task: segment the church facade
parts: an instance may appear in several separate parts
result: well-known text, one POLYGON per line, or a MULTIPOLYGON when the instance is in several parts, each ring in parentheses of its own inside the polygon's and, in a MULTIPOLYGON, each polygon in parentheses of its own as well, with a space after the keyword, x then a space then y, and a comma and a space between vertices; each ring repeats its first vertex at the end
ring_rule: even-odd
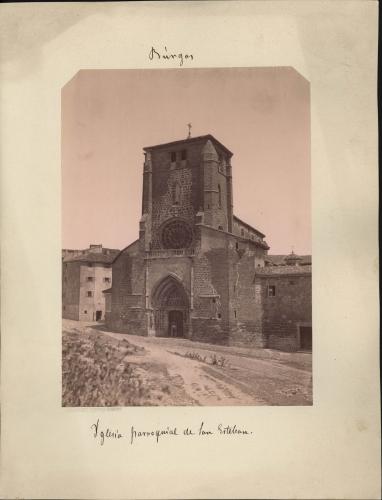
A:
MULTIPOLYGON (((282 275, 286 280, 291 273, 295 280, 304 280, 302 297, 307 303, 303 313, 294 313, 293 326, 283 330, 281 317, 273 341, 270 324, 279 306, 268 307, 271 299, 274 305, 280 297, 269 293, 271 285, 277 277, 276 265, 271 265, 267 257, 269 248, 264 234, 235 216, 233 210, 231 152, 210 134, 184 140, 144 148, 142 215, 139 225, 139 238, 119 253, 112 265, 113 286, 107 293, 106 321, 109 328, 115 331, 147 336, 180 337, 219 344, 285 348, 292 351, 299 348, 298 324, 311 325, 311 294, 305 292, 311 288, 310 270, 284 265, 282 275), (283 335, 289 337, 287 342, 277 342, 283 335)), ((299 301, 290 300, 291 308, 301 309, 299 301)))

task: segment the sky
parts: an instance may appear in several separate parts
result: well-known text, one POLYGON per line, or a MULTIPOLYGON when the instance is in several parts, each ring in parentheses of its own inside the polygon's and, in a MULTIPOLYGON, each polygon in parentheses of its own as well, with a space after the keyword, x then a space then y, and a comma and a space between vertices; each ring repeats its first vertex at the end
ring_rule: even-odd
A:
POLYGON ((310 116, 310 91, 308 81, 291 67, 256 68, 133 70, 81 70, 62 88, 62 248, 83 249, 92 244, 101 244, 105 247, 121 249, 137 239, 141 212, 143 147, 184 139, 188 133, 187 123, 192 123, 192 136, 211 134, 233 152, 232 165, 234 214, 266 235, 270 254, 311 253, 310 116))

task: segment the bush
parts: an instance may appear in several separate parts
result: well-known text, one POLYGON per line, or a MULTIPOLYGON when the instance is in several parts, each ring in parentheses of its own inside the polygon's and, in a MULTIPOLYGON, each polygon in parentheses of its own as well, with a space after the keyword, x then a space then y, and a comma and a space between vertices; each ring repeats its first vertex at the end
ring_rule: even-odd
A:
POLYGON ((199 353, 195 352, 185 352, 184 356, 189 358, 195 360, 216 366, 223 367, 228 365, 228 360, 222 356, 218 357, 215 353, 214 355, 208 357, 206 356, 202 357, 199 353))
POLYGON ((134 352, 134 347, 125 342, 114 341, 114 339, 106 338, 101 334, 81 334, 64 332, 63 336, 62 355, 62 406, 118 406, 139 405, 142 399, 146 394, 142 381, 134 369, 125 359, 127 355, 134 352))

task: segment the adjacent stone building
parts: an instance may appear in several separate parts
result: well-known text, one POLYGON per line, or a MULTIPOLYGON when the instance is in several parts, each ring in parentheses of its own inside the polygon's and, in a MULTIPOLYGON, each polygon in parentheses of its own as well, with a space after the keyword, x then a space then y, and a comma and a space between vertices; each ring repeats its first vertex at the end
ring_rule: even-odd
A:
POLYGON ((289 256, 267 256, 266 265, 263 269, 258 269, 255 278, 256 285, 261 289, 263 308, 263 332, 267 341, 267 347, 291 351, 298 350, 312 350, 312 295, 311 256, 297 256, 292 252, 289 256))
POLYGON ((76 320, 89 321, 100 321, 105 319, 105 297, 103 293, 104 290, 111 287, 112 281, 112 270, 111 263, 119 252, 119 250, 103 248, 102 245, 91 245, 87 250, 63 250, 62 275, 62 314, 63 318, 76 320))
POLYGON ((272 347, 295 350, 302 346, 296 324, 307 324, 310 319, 309 293, 304 299, 307 305, 302 308, 299 302, 310 279, 310 274, 295 272, 299 266, 294 265, 294 282, 305 284, 289 286, 290 279, 281 263, 272 263, 268 255, 269 248, 263 233, 233 215, 231 152, 211 135, 207 135, 144 148, 142 216, 139 227, 139 239, 120 252, 113 262, 113 286, 105 293, 109 305, 106 317, 108 327, 116 331, 151 336, 180 336, 195 340, 230 345, 241 345, 259 347, 272 347), (269 289, 276 286, 276 295, 271 298, 269 289), (283 269, 278 279, 274 269, 283 269), (282 299, 284 293, 290 298, 282 299))

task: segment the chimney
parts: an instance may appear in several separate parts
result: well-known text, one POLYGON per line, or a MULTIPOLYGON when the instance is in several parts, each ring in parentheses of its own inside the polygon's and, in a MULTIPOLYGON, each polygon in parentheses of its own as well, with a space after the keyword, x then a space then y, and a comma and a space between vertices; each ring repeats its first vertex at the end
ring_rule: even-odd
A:
POLYGON ((102 244, 90 244, 89 248, 89 252, 94 253, 102 253, 102 244))

